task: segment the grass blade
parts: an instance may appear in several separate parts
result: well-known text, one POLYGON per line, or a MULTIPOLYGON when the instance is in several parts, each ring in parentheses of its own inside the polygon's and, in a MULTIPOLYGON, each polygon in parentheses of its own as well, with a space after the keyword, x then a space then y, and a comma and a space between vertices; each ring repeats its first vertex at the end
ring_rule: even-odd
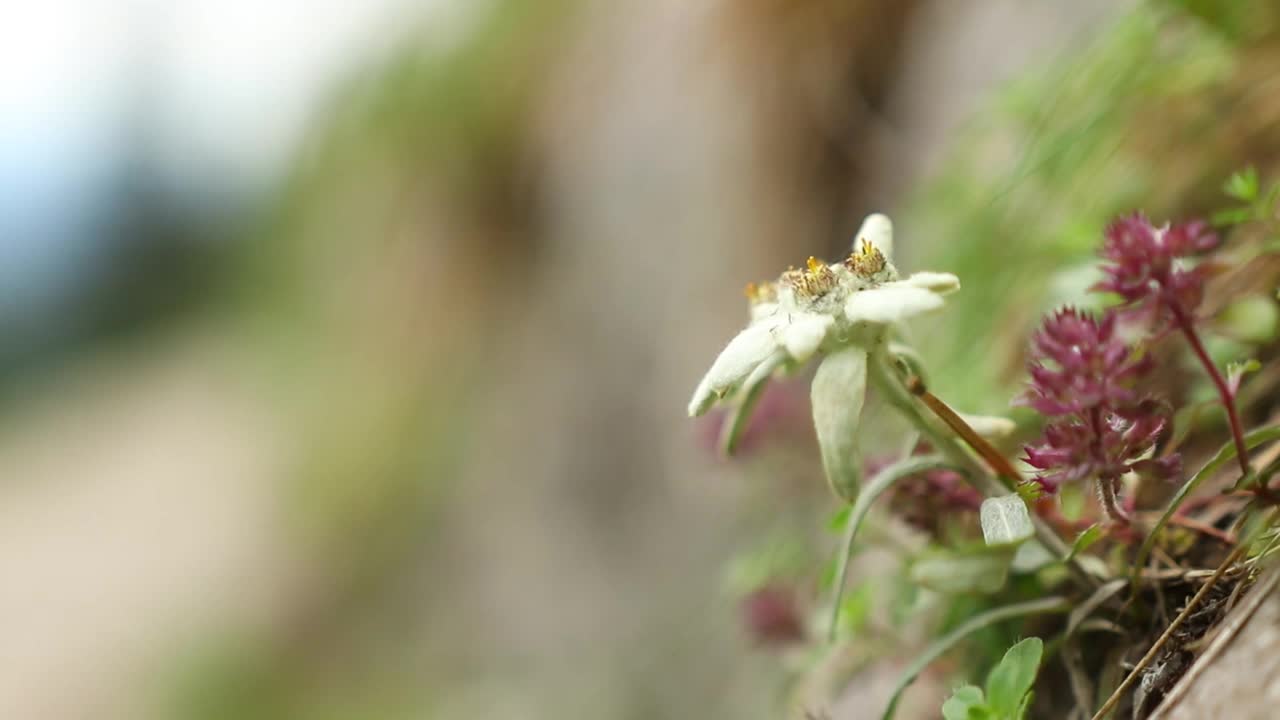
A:
POLYGON ((836 574, 835 589, 829 632, 829 639, 835 641, 840 609, 846 583, 846 577, 853 545, 863 520, 874 501, 895 483, 903 478, 922 472, 950 467, 940 455, 910 457, 888 466, 875 475, 860 492, 848 516, 836 574))
MULTIPOLYGON (((1156 539, 1184 501, 1209 477, 1225 464, 1236 457, 1236 450, 1234 444, 1228 441, 1219 452, 1182 486, 1173 498, 1160 518, 1147 535, 1139 550, 1132 567, 1131 580, 1136 593, 1140 572, 1145 564, 1156 539)), ((1280 426, 1274 426, 1256 430, 1247 434, 1244 439, 1246 447, 1251 449, 1256 446, 1280 438, 1280 426)))

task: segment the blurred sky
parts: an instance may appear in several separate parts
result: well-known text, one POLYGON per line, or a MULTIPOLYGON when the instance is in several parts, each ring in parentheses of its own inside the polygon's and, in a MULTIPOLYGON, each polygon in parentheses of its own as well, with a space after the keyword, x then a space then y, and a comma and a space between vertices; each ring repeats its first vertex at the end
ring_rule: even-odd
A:
POLYGON ((198 209, 206 205, 242 207, 279 180, 331 84, 396 44, 408 19, 421 26, 426 42, 448 43, 459 35, 477 2, 457 0, 45 0, 33 3, 7 3, 0 28, 0 331, 41 324, 108 239, 102 231, 123 184, 144 168, 170 196, 168 201, 198 209))

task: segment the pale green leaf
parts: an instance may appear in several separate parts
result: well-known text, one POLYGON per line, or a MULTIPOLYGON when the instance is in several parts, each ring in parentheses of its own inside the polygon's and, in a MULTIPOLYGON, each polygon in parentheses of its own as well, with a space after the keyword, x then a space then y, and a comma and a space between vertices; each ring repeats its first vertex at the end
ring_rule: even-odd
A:
POLYGON ((1060 558, 1054 556, 1042 543, 1032 540, 1019 544, 1010 565, 1011 571, 1018 574, 1029 574, 1059 562, 1060 558))
POLYGON ((852 345, 829 354, 821 363, 811 384, 812 412, 823 465, 830 486, 836 495, 847 502, 853 502, 858 496, 861 471, 856 445, 856 436, 866 392, 867 354, 862 348, 852 345))
POLYGON ((1067 560, 1073 559, 1085 551, 1100 539, 1103 535, 1103 527, 1098 523, 1094 523, 1080 533, 1076 538, 1071 548, 1067 560))
POLYGON ((1004 588, 1014 553, 1013 547, 984 548, 978 552, 964 553, 940 549, 927 552, 912 565, 910 572, 912 581, 926 588, 943 594, 954 595, 973 593, 991 594, 1004 588))
POLYGON ((1017 544, 1034 535, 1034 529, 1026 504, 1018 494, 1012 494, 1001 497, 989 498, 983 501, 980 510, 980 522, 986 544, 991 546, 1017 544))
POLYGON ((973 720, 977 718, 983 718, 987 716, 982 688, 971 685, 965 685, 954 690, 952 696, 945 701, 941 709, 944 720, 973 720))

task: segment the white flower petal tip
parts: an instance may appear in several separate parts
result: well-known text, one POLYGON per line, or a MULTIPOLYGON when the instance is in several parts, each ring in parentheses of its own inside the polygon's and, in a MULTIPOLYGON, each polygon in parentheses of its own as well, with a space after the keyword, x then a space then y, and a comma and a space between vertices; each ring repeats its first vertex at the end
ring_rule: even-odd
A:
POLYGON ((919 314, 939 309, 945 304, 940 294, 925 289, 904 284, 895 284, 878 287, 855 293, 849 297, 845 305, 845 312, 850 322, 867 322, 883 324, 894 323, 919 314))
POLYGON ((885 214, 875 213, 866 217, 863 222, 854 239, 854 249, 864 239, 868 241, 880 251, 886 259, 892 261, 893 255, 893 226, 891 221, 885 214))
POLYGON ((1017 424, 1005 417, 960 414, 961 418, 980 436, 990 439, 1002 439, 1010 436, 1017 430, 1017 424))
POLYGON ((706 413, 715 403, 720 398, 713 390, 712 392, 705 379, 696 389, 687 409, 689 417, 697 417, 706 413))
POLYGON ((717 401, 733 391, 764 362, 779 350, 779 343, 773 338, 777 323, 765 321, 754 322, 732 339, 716 359, 697 387, 688 407, 689 416, 695 417, 704 413, 717 401))
POLYGON ((928 290, 941 295, 945 295, 960 289, 960 282, 957 276, 951 273, 919 272, 913 274, 903 282, 912 286, 928 290))

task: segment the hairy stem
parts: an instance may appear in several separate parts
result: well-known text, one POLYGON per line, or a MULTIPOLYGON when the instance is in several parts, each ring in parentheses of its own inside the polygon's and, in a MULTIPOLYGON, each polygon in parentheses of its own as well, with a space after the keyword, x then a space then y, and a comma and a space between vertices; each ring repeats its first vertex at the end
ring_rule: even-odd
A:
POLYGON ((1114 477, 1099 477, 1096 482, 1101 505, 1108 516, 1115 522, 1122 525, 1130 524, 1130 519, 1126 512, 1120 507, 1117 497, 1117 488, 1119 484, 1119 479, 1114 477))
MULTIPOLYGON (((1101 505, 1106 514, 1116 523, 1122 525, 1129 525, 1128 515, 1120 508, 1117 497, 1117 493, 1119 486, 1119 478, 1113 475, 1098 477, 1095 482, 1101 505)), ((1101 409, 1096 406, 1090 409, 1090 419, 1092 434, 1091 448, 1096 462, 1104 466, 1106 459, 1102 450, 1103 427, 1101 409)))

